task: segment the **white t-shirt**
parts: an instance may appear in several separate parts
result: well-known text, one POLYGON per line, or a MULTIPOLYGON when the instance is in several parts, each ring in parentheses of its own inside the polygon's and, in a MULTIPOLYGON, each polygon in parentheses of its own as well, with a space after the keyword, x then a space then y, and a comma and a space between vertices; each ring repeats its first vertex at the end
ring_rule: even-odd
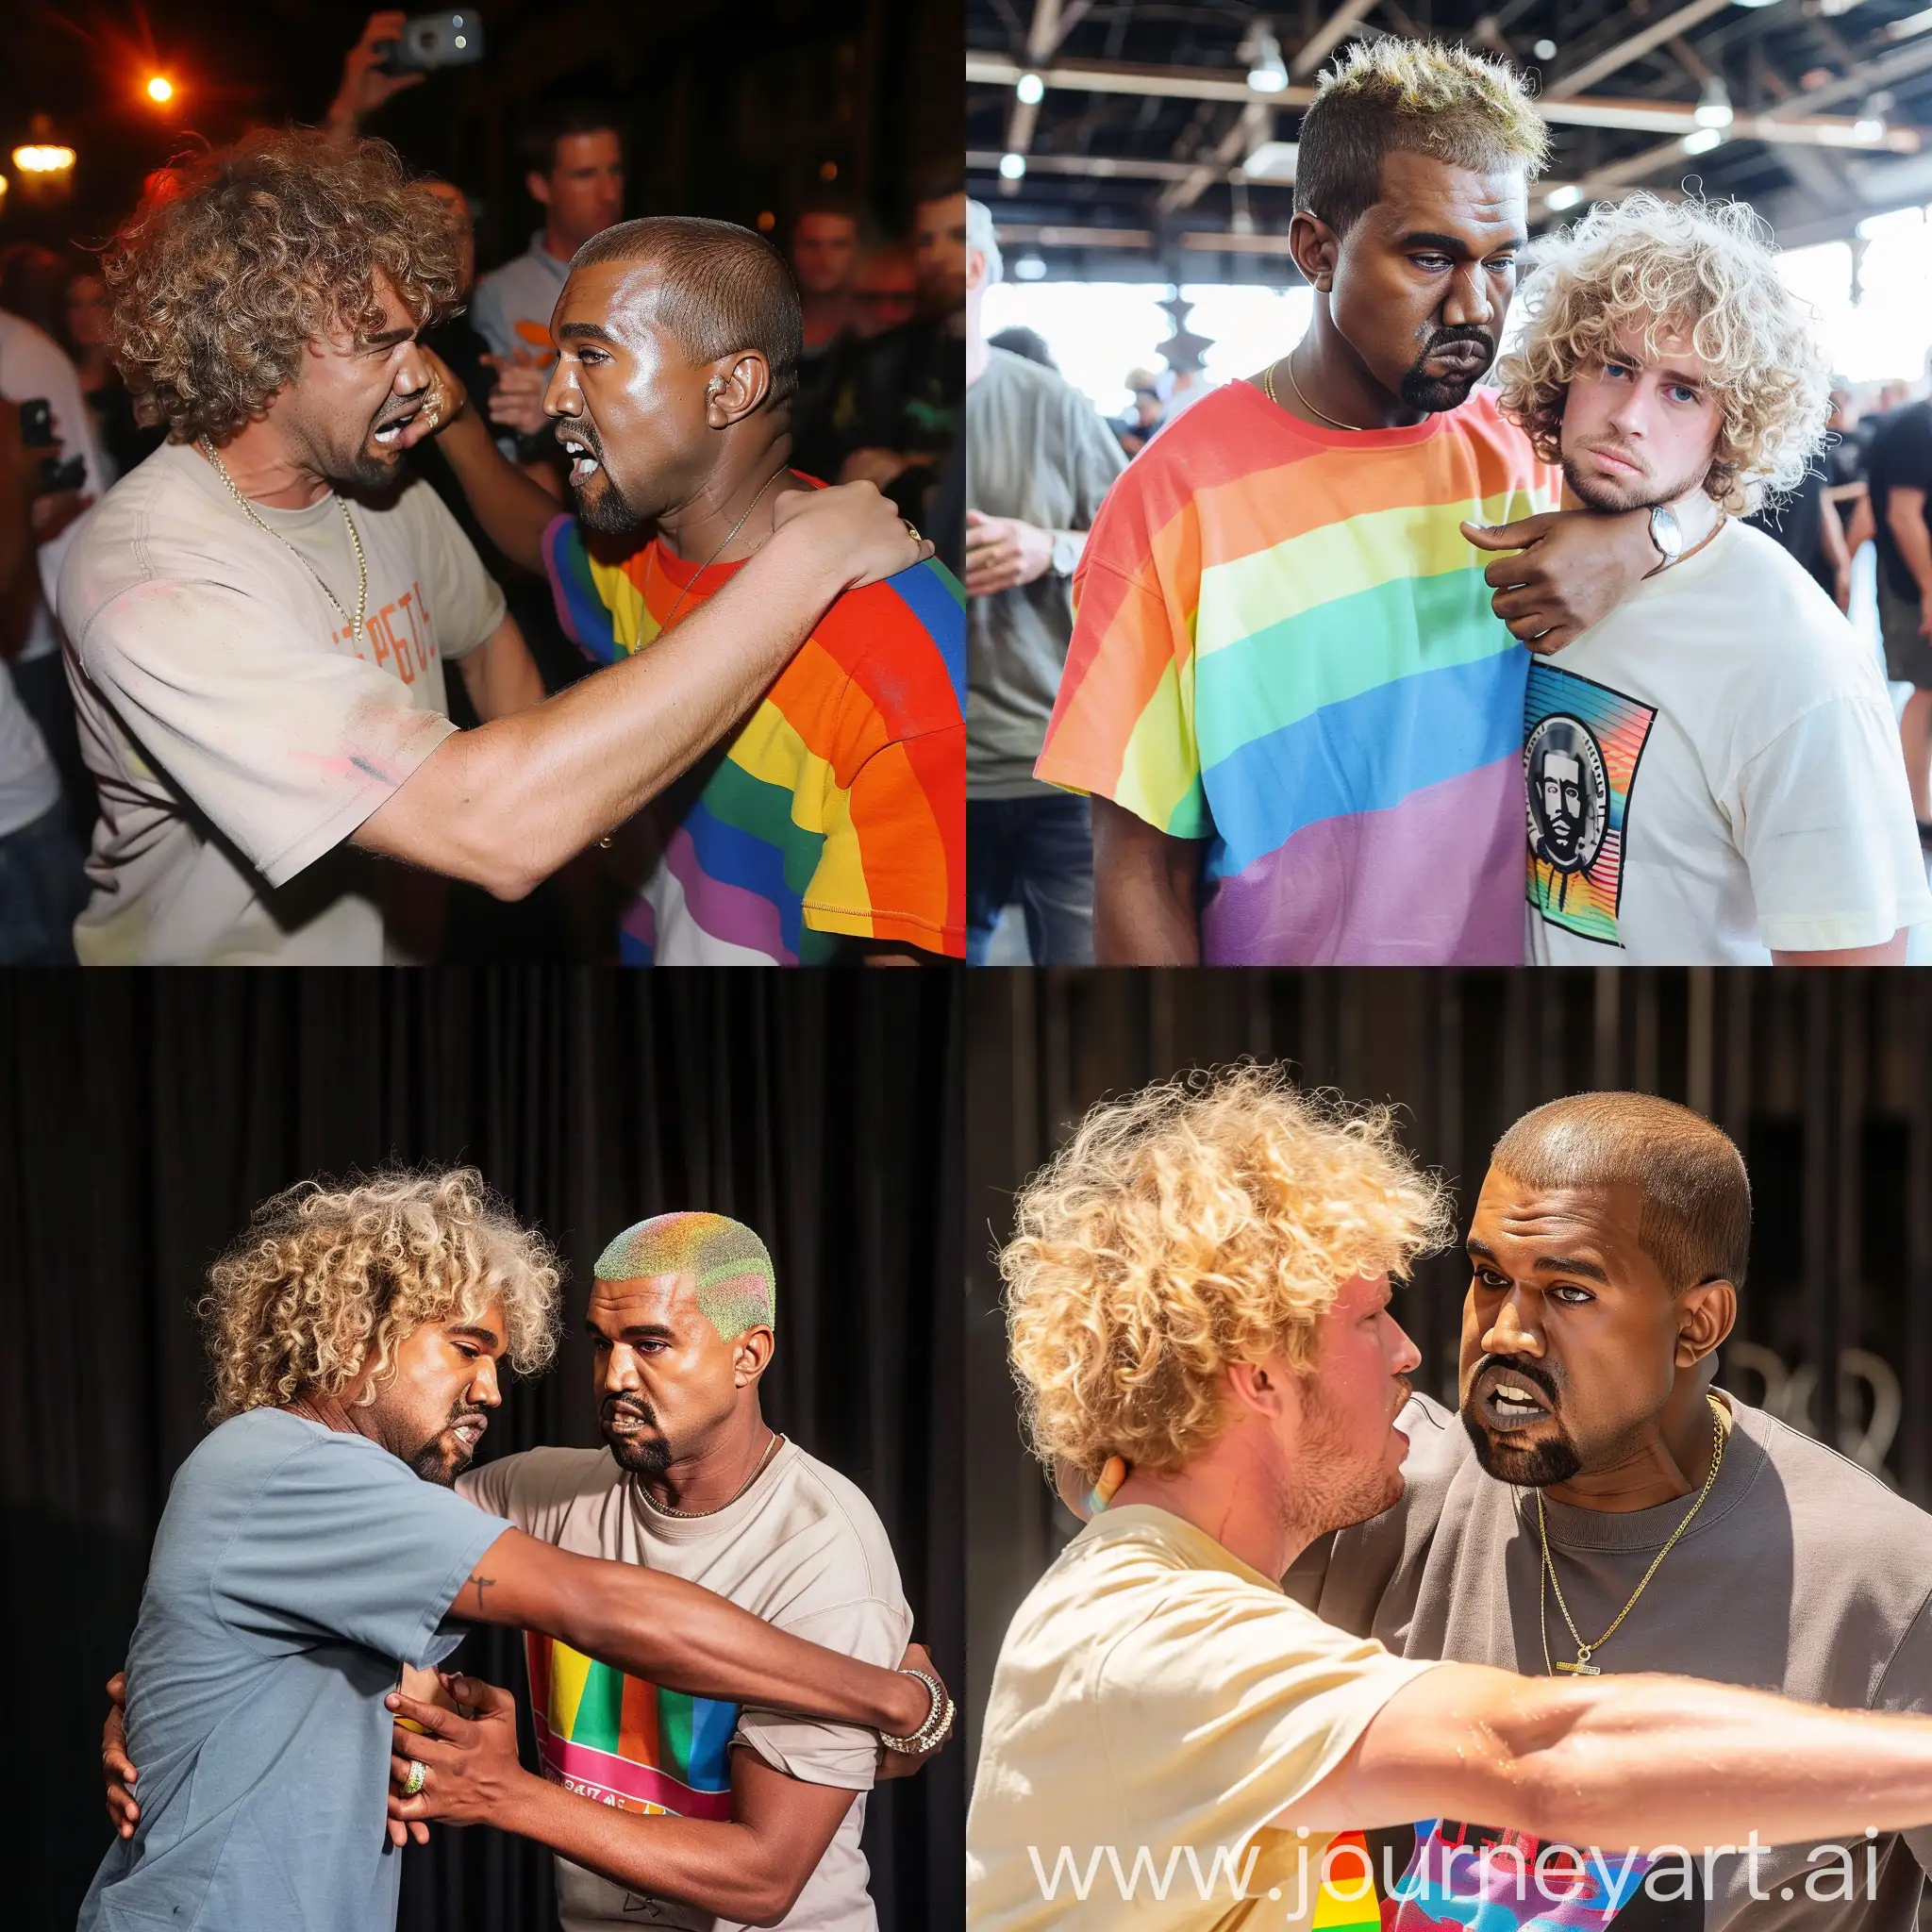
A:
MULTIPOLYGON (((664 1571, 710 1590, 782 1629, 885 1669, 898 1665, 912 1627, 889 1540, 869 1501, 852 1482, 787 1441, 745 1493, 721 1510, 701 1517, 678 1518, 657 1509, 608 1452, 542 1448, 502 1458, 458 1478, 458 1492, 564 1551, 664 1571)), ((780 1924, 786 1932, 877 1932, 860 1837, 878 1749, 873 1732, 676 1695, 583 1657, 553 1639, 531 1633, 525 1635, 537 1741, 546 1777, 617 1808, 729 1820, 728 1746, 744 1743, 778 1771, 808 1783, 858 1793, 791 1911, 780 1924)), ((683 1932, 742 1932, 701 1909, 628 1891, 558 1857, 556 1862, 558 1905, 565 1932, 596 1932, 642 1924, 683 1932)))
POLYGON ((504 599, 459 527, 427 485, 413 481, 391 498, 350 505, 368 567, 366 634, 359 648, 314 574, 354 615, 358 573, 341 508, 330 495, 300 511, 253 506, 275 535, 250 522, 208 461, 191 445, 165 445, 135 469, 84 519, 61 574, 57 608, 70 641, 68 665, 84 754, 97 782, 102 808, 88 866, 93 897, 75 925, 75 947, 83 963, 382 964, 385 929, 375 895, 407 885, 408 874, 349 847, 347 841, 456 727, 447 717, 442 663, 480 646, 504 619, 504 599))
POLYGON ((1526 693, 1524 762, 1528 794, 1527 958, 1536 964, 1769 964, 1772 951, 1840 950, 1878 944, 1932 915, 1894 715, 1873 653, 1810 576, 1771 537, 1732 520, 1695 556, 1638 586, 1618 608, 1558 653, 1532 662, 1526 693))
POLYGON ((39 728, 16 692, 7 665, 0 661, 0 839, 22 828, 52 810, 60 800, 59 780, 39 728))

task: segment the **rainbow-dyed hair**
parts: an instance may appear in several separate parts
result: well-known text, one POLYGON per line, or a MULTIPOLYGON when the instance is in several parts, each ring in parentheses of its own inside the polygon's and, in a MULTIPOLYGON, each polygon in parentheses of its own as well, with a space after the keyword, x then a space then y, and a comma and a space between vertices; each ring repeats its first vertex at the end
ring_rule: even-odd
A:
POLYGON ((775 1274, 769 1253, 757 1232, 733 1219, 708 1212, 677 1211, 647 1219, 620 1233, 599 1257, 593 1272, 598 1280, 617 1282, 667 1274, 693 1275, 698 1308, 724 1341, 730 1341, 756 1325, 775 1329, 775 1274))

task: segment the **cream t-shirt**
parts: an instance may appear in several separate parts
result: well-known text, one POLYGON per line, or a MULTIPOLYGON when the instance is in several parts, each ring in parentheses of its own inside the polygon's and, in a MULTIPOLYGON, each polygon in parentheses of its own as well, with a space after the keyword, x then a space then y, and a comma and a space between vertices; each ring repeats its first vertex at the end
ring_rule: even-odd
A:
POLYGON ((1613 612, 1558 653, 1531 662, 1525 700, 1527 958, 1538 965, 1770 964, 1772 951, 1839 950, 1878 944, 1932 914, 1897 728, 1874 656, 1808 575, 1773 538, 1733 520, 1697 555, 1638 586, 1613 612))
MULTIPOLYGON (((991 1686, 967 1831, 968 1924, 975 1932, 1035 1932, 1035 1928, 1136 1926, 1173 1932, 1274 1932, 1311 1924, 1329 1835, 1274 1829, 1267 1822, 1332 1772, 1390 1697, 1423 1673, 1416 1664, 1325 1624, 1200 1530, 1161 1509, 1140 1505, 1107 1511, 1072 1541, 1025 1599, 1005 1637, 991 1686)), ((1363 1868, 1336 1859, 1333 1876, 1343 1893, 1354 1890, 1363 1868)))
MULTIPOLYGON (((782 1629, 882 1668, 897 1666, 913 1627, 888 1538, 868 1499, 848 1479, 787 1441, 746 1492, 721 1511, 687 1519, 658 1511, 607 1450, 538 1449, 496 1460, 458 1479, 459 1494, 565 1551, 663 1571, 707 1588, 782 1629)), ((729 1747, 745 1744, 774 1768, 806 1783, 847 1789, 857 1795, 790 1914, 779 1923, 786 1932, 876 1932, 860 1835, 878 1747, 872 1731, 676 1695, 585 1657, 551 1638, 526 1635, 535 1730, 546 1777, 616 1808, 729 1820, 729 1747)), ((642 1924, 682 1932, 742 1932, 707 1911, 626 1890, 558 1857, 556 1888, 564 1932, 597 1932, 642 1924)))
POLYGON ((353 616, 358 572, 341 509, 330 496, 300 511, 253 506, 275 535, 249 521, 208 461, 192 446, 165 445, 129 474, 83 522, 61 570, 58 598, 83 751, 99 791, 101 813, 88 864, 92 897, 75 926, 83 964, 382 964, 385 955, 381 896, 409 877, 345 843, 456 727, 447 716, 442 664, 481 645, 504 619, 504 599, 454 519, 425 484, 411 481, 392 496, 350 504, 368 567, 366 634, 359 645, 316 580, 316 572, 353 616))

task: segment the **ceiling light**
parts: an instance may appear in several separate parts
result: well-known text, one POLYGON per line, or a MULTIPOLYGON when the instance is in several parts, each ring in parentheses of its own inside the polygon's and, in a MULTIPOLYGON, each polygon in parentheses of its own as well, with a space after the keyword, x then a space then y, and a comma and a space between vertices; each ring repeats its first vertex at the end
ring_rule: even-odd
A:
POLYGON ((1723 130, 1716 127, 1705 126, 1697 129, 1681 140, 1680 146, 1684 152, 1690 155, 1700 155, 1710 151, 1722 143, 1725 138, 1723 130))
POLYGON ((1258 144, 1242 162, 1241 172, 1251 179, 1291 183, 1295 177, 1299 144, 1291 142, 1270 141, 1258 144))
POLYGON ((33 175, 54 175, 72 169, 76 158, 73 148, 62 145, 42 143, 25 145, 14 149, 12 156, 15 165, 24 173, 33 175))
POLYGON ((1047 273, 1047 264, 1038 253, 1030 253, 1019 258, 1014 264, 1014 274, 1019 280, 1035 281, 1044 278, 1047 273))
POLYGON ((1016 85, 1016 96, 1020 103, 1030 106, 1038 105, 1042 99, 1045 90, 1043 81, 1038 74, 1029 72, 1022 75, 1016 85))
POLYGON ((1875 142, 1882 141, 1887 131, 1887 123, 1880 117, 1867 115, 1861 117, 1854 123, 1852 131, 1855 137, 1861 142, 1875 142))
POLYGON ((1693 122, 1698 127, 1722 129, 1730 127, 1734 118, 1734 110, 1723 77, 1712 74, 1705 83, 1700 100, 1693 113, 1693 122))
POLYGON ((1558 50, 1556 42, 1546 38, 1538 40, 1534 44, 1532 50, 1534 57, 1541 61, 1547 61, 1555 58, 1558 50))
POLYGON ((1743 7, 1755 8, 1775 4, 1777 0, 1735 0, 1735 4, 1743 7))
POLYGON ((158 104, 164 104, 172 99, 175 92, 172 82, 165 75, 156 75, 148 79, 145 85, 145 92, 148 98, 158 104))
POLYGON ((999 174, 1005 180, 1017 181, 1024 177, 1027 169, 1024 156, 1017 152, 1008 152, 1002 156, 999 165, 999 174))
POLYGON ((1269 26, 1259 25, 1249 42, 1249 67, 1246 78, 1249 88, 1257 92, 1271 94, 1282 92, 1289 87, 1290 77, 1279 43, 1269 26))
POLYGON ((1545 198, 1545 207, 1552 210, 1560 212, 1577 205, 1583 199, 1581 188, 1567 184, 1552 189, 1545 198))

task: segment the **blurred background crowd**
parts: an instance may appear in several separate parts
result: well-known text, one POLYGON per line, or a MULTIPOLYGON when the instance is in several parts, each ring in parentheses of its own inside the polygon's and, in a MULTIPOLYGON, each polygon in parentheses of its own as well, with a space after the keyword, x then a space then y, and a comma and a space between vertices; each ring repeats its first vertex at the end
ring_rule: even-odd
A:
MULTIPOLYGON (((871 478, 961 568, 964 194, 958 56, 961 19, 955 0, 746 0, 572 11, 521 0, 425 14, 368 13, 362 0, 88 0, 57 8, 25 0, 0 11, 0 962, 25 958, 7 931, 8 868, 57 870, 77 910, 95 804, 77 745, 48 597, 68 534, 92 503, 158 444, 163 431, 142 425, 108 356, 98 250, 168 164, 262 125, 296 123, 386 139, 428 181, 464 237, 474 284, 466 310, 431 339, 497 430, 501 447, 562 499, 562 470, 541 404, 553 355, 547 322, 575 250, 614 222, 647 214, 703 214, 758 229, 785 252, 802 294, 807 358, 792 418, 794 467, 825 481, 871 478), (12 406, 42 402, 46 443, 12 406)), ((455 887, 445 931, 445 958, 599 958, 610 929, 593 899, 562 877, 515 907, 455 887)), ((552 691, 590 669, 559 629, 545 584, 492 549, 433 444, 411 458, 462 523, 498 581, 552 691)))
MULTIPOLYGON (((969 258, 970 369, 1001 351, 1055 370, 1081 412, 1056 454, 1068 502, 1090 519, 1108 480, 1203 393, 1264 368, 1302 338, 1313 301, 1288 257, 1299 116, 1325 62, 1357 37, 1450 38, 1531 71, 1553 140, 1552 164, 1531 192, 1531 237, 1635 190, 1738 198, 1774 229, 1787 282, 1814 307, 1835 374, 1832 443, 1794 497, 1756 520, 1786 544, 1879 649, 1879 591, 1930 611, 1920 578, 1932 485, 1932 9, 1919 0, 1532 0, 1405 8, 1395 0, 1307 0, 1298 8, 1123 0, 969 0, 966 59, 967 184, 989 247, 969 258)), ((1091 858, 1083 803, 1033 781, 1013 716, 995 754, 982 735, 969 745, 970 876, 992 884, 994 903, 974 905, 970 957, 982 963, 1078 963, 1091 958, 1091 858)), ((968 594, 975 593, 975 688, 1009 663, 1001 688, 1026 705, 1032 752, 1044 735, 1054 685, 1037 675, 1053 642, 1063 658, 1072 625, 1069 578, 1042 560, 1024 606, 974 566, 1020 512, 974 421, 969 525, 968 594)))

